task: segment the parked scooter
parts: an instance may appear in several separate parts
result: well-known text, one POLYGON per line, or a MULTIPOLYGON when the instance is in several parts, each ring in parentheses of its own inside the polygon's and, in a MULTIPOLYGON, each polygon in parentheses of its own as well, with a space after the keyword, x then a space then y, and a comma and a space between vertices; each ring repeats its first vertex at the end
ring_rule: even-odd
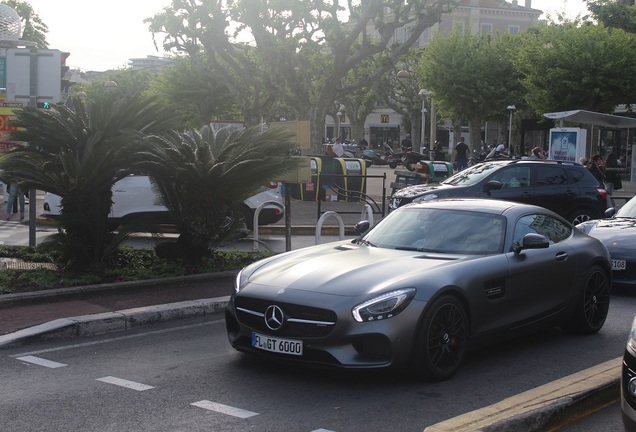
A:
POLYGON ((402 163, 402 153, 395 153, 393 149, 389 145, 385 143, 384 146, 384 153, 382 157, 387 165, 388 164, 391 169, 395 169, 398 165, 402 163))
POLYGON ((412 147, 403 147, 404 152, 402 156, 402 162, 405 168, 410 171, 415 171, 415 165, 425 160, 429 160, 428 152, 424 148, 424 155, 417 152, 413 151, 412 147))

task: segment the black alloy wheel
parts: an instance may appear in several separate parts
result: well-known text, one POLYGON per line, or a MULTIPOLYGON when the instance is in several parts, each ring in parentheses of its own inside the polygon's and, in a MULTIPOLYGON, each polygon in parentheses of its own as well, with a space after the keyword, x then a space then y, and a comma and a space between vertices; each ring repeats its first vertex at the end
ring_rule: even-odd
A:
POLYGON ((424 317, 417 342, 415 353, 415 365, 418 376, 430 381, 441 381, 450 378, 458 369, 466 353, 468 334, 468 323, 467 316, 464 306, 456 297, 448 295, 441 297, 434 302, 424 317))
POLYGON ((578 334, 592 334, 598 332, 604 324, 608 314, 611 294, 611 288, 608 275, 605 271, 598 266, 594 265, 588 271, 585 280, 585 285, 580 293, 575 310, 569 322, 566 323, 561 327, 568 332, 578 334))

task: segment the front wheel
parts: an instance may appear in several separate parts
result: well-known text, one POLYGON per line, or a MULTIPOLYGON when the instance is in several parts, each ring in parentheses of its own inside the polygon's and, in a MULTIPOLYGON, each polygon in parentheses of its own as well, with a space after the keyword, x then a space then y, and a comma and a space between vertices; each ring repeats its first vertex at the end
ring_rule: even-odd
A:
POLYGON ((414 352, 415 369, 418 376, 429 381, 440 381, 448 379, 456 373, 466 353, 468 337, 468 321, 466 312, 462 303, 455 297, 447 295, 439 298, 432 304, 424 317, 415 343, 414 352))
POLYGON ((568 322, 562 325, 563 329, 570 333, 587 335, 598 332, 604 324, 608 314, 610 301, 611 288, 608 276, 606 272, 598 266, 594 265, 589 268, 578 296, 575 309, 568 322))
POLYGON ((391 169, 395 169, 396 168, 398 164, 395 162, 389 162, 389 164, 388 164, 391 169))

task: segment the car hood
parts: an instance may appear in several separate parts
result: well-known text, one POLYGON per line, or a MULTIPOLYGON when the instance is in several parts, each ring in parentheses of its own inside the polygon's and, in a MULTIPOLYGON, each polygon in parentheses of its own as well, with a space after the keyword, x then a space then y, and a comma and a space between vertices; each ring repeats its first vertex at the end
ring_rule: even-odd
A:
POLYGON ((392 196, 395 198, 411 198, 419 196, 436 191, 447 190, 454 187, 450 185, 440 184, 434 185, 414 185, 403 188, 396 191, 392 196))
POLYGON ((422 281, 422 272, 430 272, 457 262, 475 258, 471 256, 436 254, 424 254, 420 252, 402 251, 353 244, 349 241, 331 243, 303 249, 280 255, 266 262, 252 273, 244 290, 249 294, 251 290, 261 291, 265 286, 277 292, 283 288, 335 295, 350 296, 358 296, 387 289, 387 287, 395 286, 400 288, 414 285, 416 279, 422 281))
POLYGON ((630 218, 616 218, 614 219, 606 219, 596 220, 585 223, 589 235, 602 241, 608 249, 625 248, 636 248, 636 219, 630 218))

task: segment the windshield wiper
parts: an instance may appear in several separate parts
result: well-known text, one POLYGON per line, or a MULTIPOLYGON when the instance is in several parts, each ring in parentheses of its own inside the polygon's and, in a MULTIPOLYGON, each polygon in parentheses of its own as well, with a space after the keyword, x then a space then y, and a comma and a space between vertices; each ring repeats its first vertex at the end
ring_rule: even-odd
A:
POLYGON ((368 246, 373 247, 377 247, 376 245, 372 243, 367 240, 363 239, 359 239, 357 243, 359 244, 368 246))
POLYGON ((403 246, 399 246, 394 248, 397 250, 409 251, 422 252, 445 253, 445 251, 440 250, 436 249, 422 248, 403 246))

